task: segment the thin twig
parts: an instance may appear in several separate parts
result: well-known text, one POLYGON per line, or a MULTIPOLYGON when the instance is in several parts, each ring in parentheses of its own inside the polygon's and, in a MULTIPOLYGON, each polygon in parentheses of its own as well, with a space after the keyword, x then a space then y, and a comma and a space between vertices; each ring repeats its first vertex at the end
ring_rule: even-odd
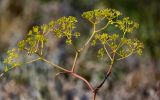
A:
MULTIPOLYGON (((0 78, 4 76, 7 72, 18 67, 18 66, 22 66, 24 64, 18 64, 17 66, 11 67, 7 70, 9 71, 4 71, 0 74, 0 78)), ((25 63, 26 64, 28 64, 34 62, 38 60, 40 60, 40 58, 38 58, 33 60, 32 60, 25 63)))
POLYGON ((112 58, 110 66, 107 73, 108 74, 111 72, 113 65, 115 57, 115 53, 114 51, 112 58))
POLYGON ((109 21, 106 25, 98 30, 94 31, 97 32, 99 32, 105 29, 105 27, 106 29, 109 24, 109 21))
POLYGON ((103 45, 104 48, 107 54, 110 59, 111 61, 112 59, 105 45, 103 45))
POLYGON ((121 60, 130 56, 133 54, 133 49, 132 52, 131 52, 126 56, 115 60, 121 60))
POLYGON ((77 59, 79 54, 79 52, 76 52, 75 58, 73 64, 71 71, 74 72, 76 64, 77 59))
POLYGON ((60 72, 56 74, 55 77, 57 77, 59 75, 65 74, 69 72, 60 72))
POLYGON ((83 47, 81 48, 80 48, 79 52, 83 51, 83 50, 87 45, 88 47, 88 45, 94 36, 96 31, 96 24, 93 24, 93 32, 91 36, 89 38, 85 43, 83 47))
POLYGON ((25 63, 28 64, 34 62, 41 59, 42 58, 38 58, 27 62, 25 63))
POLYGON ((56 68, 65 72, 71 72, 69 70, 65 69, 60 66, 50 62, 50 61, 47 60, 41 57, 41 59, 39 59, 51 65, 56 68))

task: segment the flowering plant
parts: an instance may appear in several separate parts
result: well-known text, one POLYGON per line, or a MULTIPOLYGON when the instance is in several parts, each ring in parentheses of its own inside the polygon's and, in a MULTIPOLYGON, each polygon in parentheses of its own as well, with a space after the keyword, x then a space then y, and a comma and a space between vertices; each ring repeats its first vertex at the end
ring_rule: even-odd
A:
POLYGON ((93 100, 97 99, 96 98, 96 95, 99 90, 103 85, 106 80, 111 73, 112 68, 115 61, 124 59, 135 53, 139 54, 140 55, 142 54, 142 50, 144 47, 142 42, 141 42, 137 39, 130 38, 127 36, 134 31, 139 25, 135 22, 129 19, 129 17, 123 17, 121 13, 119 11, 112 9, 96 9, 98 10, 89 11, 82 13, 82 17, 89 21, 93 26, 93 30, 92 33, 86 41, 81 47, 75 47, 73 38, 77 39, 78 38, 79 38, 81 34, 79 32, 75 32, 76 24, 79 21, 74 17, 72 16, 59 18, 59 19, 55 21, 51 21, 50 23, 39 26, 35 26, 30 30, 25 39, 18 42, 17 48, 14 48, 10 50, 8 50, 6 58, 4 60, 4 65, 5 65, 3 73, 1 73, 1 77, 3 75, 10 70, 22 65, 23 63, 18 60, 19 56, 18 52, 22 52, 22 51, 29 55, 38 55, 38 58, 30 61, 26 62, 26 64, 34 62, 38 60, 44 61, 45 62, 60 70, 61 72, 59 73, 64 73, 69 74, 83 81, 91 92, 92 92, 93 96, 93 100), (99 45, 99 49, 97 52, 97 56, 99 59, 108 58, 110 64, 109 65, 108 70, 106 70, 105 78, 104 79, 97 87, 93 87, 91 83, 86 79, 80 75, 75 72, 76 63, 79 58, 79 57, 86 47, 93 46, 97 46, 95 45, 99 45), (67 45, 73 45, 75 48, 75 57, 72 65, 70 69, 66 69, 48 60, 44 57, 44 53, 47 41, 50 41, 47 37, 48 34, 51 34, 60 39, 65 37, 65 41, 67 45), (119 30, 118 32, 114 33, 112 33, 106 32, 106 29, 110 26, 114 27, 119 30), (105 24, 104 26, 98 27, 97 26, 101 23, 105 24))

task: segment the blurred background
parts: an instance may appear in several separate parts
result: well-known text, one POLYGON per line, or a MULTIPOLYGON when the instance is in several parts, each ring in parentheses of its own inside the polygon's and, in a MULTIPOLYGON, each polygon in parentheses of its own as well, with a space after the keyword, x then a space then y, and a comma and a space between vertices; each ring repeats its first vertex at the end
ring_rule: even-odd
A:
MULTIPOLYGON (((29 30, 35 25, 41 25, 57 19, 63 16, 67 16, 71 15, 77 17, 79 21, 78 25, 78 29, 82 34, 82 41, 79 41, 80 43, 84 41, 89 35, 91 31, 91 26, 85 19, 81 18, 81 14, 86 11, 91 10, 98 8, 112 8, 118 10, 122 12, 124 16, 129 16, 133 20, 139 23, 140 25, 139 29, 135 31, 133 35, 144 43, 145 47, 144 51, 142 56, 134 55, 126 59, 116 63, 113 68, 113 72, 109 78, 105 83, 98 93, 97 100, 160 100, 160 0, 0 0, 0 71, 4 70, 3 69, 3 60, 5 56, 6 51, 11 48, 16 46, 17 42, 25 37, 29 30)), ((82 81, 75 79, 72 77, 67 75, 63 75, 55 77, 57 70, 40 61, 27 65, 22 66, 19 68, 11 71, 4 76, 0 80, 0 100, 91 100, 91 95, 87 88, 82 81)), ((77 72, 87 79, 95 86, 103 79, 105 67, 103 61, 96 60, 96 56, 91 53, 95 50, 86 52, 87 56, 84 57, 85 59, 82 58, 82 62, 77 72)), ((47 49, 48 53, 47 58, 57 64, 69 68, 73 61, 75 55, 71 47, 66 46, 64 40, 59 40, 51 36, 51 41, 47 45, 47 49)), ((23 58, 25 62, 25 60, 30 58, 34 58, 34 56, 30 56, 32 57, 23 58)))

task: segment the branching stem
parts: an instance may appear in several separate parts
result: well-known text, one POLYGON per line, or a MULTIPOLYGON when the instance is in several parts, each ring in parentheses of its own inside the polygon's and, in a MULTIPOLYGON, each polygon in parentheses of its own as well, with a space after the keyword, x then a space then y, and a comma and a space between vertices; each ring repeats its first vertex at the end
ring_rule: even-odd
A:
POLYGON ((96 25, 97 24, 93 23, 93 33, 92 34, 86 42, 83 47, 79 49, 79 52, 83 51, 84 48, 87 47, 94 36, 96 32, 96 25))

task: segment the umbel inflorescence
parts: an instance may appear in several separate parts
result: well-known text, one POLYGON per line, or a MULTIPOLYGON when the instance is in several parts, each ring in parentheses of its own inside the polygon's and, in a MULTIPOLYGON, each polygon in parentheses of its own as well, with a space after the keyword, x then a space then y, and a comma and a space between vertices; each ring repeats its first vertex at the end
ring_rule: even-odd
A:
POLYGON ((24 52, 30 56, 31 55, 38 55, 37 59, 26 62, 26 64, 29 63, 36 62, 34 61, 40 60, 45 62, 60 70, 60 71, 82 80, 93 94, 93 100, 95 100, 97 92, 101 88, 105 81, 107 79, 111 72, 112 67, 115 61, 124 59, 135 53, 139 54, 140 55, 142 54, 142 50, 144 47, 142 42, 137 39, 133 38, 128 38, 131 34, 139 25, 135 22, 129 19, 129 17, 123 17, 121 13, 121 12, 118 11, 113 9, 96 9, 98 10, 89 11, 82 13, 82 17, 89 21, 93 26, 93 30, 91 34, 84 44, 80 47, 76 47, 74 44, 74 40, 80 37, 80 33, 75 31, 76 27, 76 23, 78 23, 78 21, 75 17, 71 16, 67 17, 62 17, 57 20, 53 21, 50 22, 50 23, 39 26, 35 26, 30 30, 25 39, 20 41, 16 47, 10 50, 8 50, 6 58, 4 60, 4 70, 1 75, 2 76, 3 75, 10 70, 22 65, 24 63, 20 62, 19 57, 19 52, 24 52), (106 62, 107 69, 106 74, 104 79, 97 87, 93 87, 85 78, 75 72, 76 63, 79 57, 86 47, 91 46, 96 46, 96 45, 100 46, 99 50, 97 52, 97 57, 101 59, 106 58, 111 61, 108 67, 106 62), (46 52, 46 44, 49 40, 47 36, 49 34, 53 35, 57 38, 62 39, 60 38, 65 38, 65 41, 67 45, 74 45, 75 49, 75 57, 73 63, 73 64, 70 69, 65 69, 65 68, 55 64, 44 57, 44 52, 46 52), (108 32, 106 31, 109 26, 115 27, 114 29, 119 30, 115 33, 116 32, 108 32), (102 22, 104 26, 99 26, 102 22))

